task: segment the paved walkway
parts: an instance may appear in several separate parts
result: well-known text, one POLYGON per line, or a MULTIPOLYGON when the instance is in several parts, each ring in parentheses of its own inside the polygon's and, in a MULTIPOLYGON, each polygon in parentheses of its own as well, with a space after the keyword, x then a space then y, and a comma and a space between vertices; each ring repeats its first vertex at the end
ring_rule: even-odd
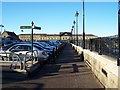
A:
MULTIPOLYGON (((84 62, 80 61, 80 58, 75 52, 69 44, 67 44, 63 49, 60 55, 56 60, 56 63, 54 64, 47 64, 40 69, 37 74, 34 75, 30 78, 19 79, 11 80, 7 80, 3 85, 4 88, 20 88, 21 90, 25 88, 32 88, 36 89, 41 88, 39 89, 50 88, 80 88, 82 89, 87 88, 92 89, 99 88, 103 88, 103 87, 96 78, 93 74, 91 70, 86 66, 84 62)), ((16 75, 15 79, 17 77, 16 75)))

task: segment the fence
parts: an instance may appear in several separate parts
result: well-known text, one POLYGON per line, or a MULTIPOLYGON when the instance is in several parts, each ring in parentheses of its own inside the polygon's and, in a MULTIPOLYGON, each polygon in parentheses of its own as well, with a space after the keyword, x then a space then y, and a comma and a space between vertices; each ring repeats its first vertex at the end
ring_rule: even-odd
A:
MULTIPOLYGON (((100 54, 101 56, 101 54, 110 56, 114 58, 118 58, 119 54, 119 48, 118 37, 116 36, 112 37, 101 37, 103 38, 99 37, 100 38, 86 39, 85 42, 85 49, 90 49, 88 50, 98 52, 98 54, 100 54)), ((78 41, 78 45, 82 47, 83 47, 83 40, 82 39, 78 41)))
POLYGON ((9 62, 10 68, 11 69, 15 69, 26 70, 28 66, 30 67, 31 66, 39 61, 38 58, 38 51, 34 50, 33 52, 31 51, 26 52, 26 54, 21 54, 23 53, 17 54, 13 52, 7 52, 5 51, 1 53, 0 58, 2 64, 2 60, 3 62, 6 66, 5 62, 6 63, 8 64, 9 62), (33 56, 30 55, 33 53, 33 56))

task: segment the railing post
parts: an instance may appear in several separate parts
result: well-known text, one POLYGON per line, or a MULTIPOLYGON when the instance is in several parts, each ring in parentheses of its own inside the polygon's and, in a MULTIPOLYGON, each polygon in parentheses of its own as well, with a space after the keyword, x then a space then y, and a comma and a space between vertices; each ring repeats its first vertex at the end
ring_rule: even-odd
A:
POLYGON ((90 43, 89 46, 91 52, 92 50, 92 39, 90 39, 90 43))
POLYGON ((23 68, 25 71, 27 67, 26 66, 26 55, 24 55, 23 62, 23 68))
POLYGON ((99 47, 99 52, 98 50, 99 55, 102 55, 101 48, 101 36, 99 39, 99 45, 98 43, 99 47))
POLYGON ((21 65, 20 69, 23 70, 24 68, 24 63, 22 62, 23 60, 22 53, 20 53, 18 54, 18 58, 19 58, 21 62, 20 61, 21 65))

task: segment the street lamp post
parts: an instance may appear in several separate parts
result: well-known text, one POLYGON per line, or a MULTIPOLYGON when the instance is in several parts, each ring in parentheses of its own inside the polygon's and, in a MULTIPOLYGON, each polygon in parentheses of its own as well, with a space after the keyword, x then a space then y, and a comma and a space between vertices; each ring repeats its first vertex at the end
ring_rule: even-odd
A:
POLYGON ((118 5, 119 5, 118 16, 118 39, 119 51, 117 62, 117 66, 120 66, 120 0, 117 2, 119 2, 118 5))
POLYGON ((77 22, 73 21, 74 26, 72 26, 74 29, 74 45, 75 43, 75 23, 77 22))
POLYGON ((83 1, 83 49, 85 49, 85 20, 84 7, 84 0, 83 1))
POLYGON ((73 44, 73 36, 72 38, 73 27, 71 30, 71 41, 73 44))
MULTIPOLYGON (((74 44, 74 32, 72 34, 72 40, 74 44)), ((72 31, 74 31, 74 27, 73 25, 72 27, 72 31)))
POLYGON ((76 17, 76 35, 77 45, 78 47, 78 16, 79 14, 77 10, 75 15, 76 17))

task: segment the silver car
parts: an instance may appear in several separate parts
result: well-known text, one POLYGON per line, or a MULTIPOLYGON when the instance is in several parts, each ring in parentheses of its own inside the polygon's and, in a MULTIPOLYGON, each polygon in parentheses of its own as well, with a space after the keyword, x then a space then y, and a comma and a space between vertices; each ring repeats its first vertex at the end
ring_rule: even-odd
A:
MULTIPOLYGON (((25 54, 29 51, 31 51, 32 47, 31 48, 31 44, 18 44, 14 45, 5 51, 5 54, 4 51, 0 51, 0 56, 5 56, 6 54, 7 53, 13 52, 17 54, 25 54)), ((42 61, 44 61, 48 59, 49 57, 49 55, 42 49, 38 46, 37 45, 33 45, 33 51, 37 51, 33 54, 33 56, 37 56, 38 59, 42 61)), ((32 52, 30 52, 29 55, 32 55, 32 52)), ((8 55, 9 55, 10 54, 8 54, 8 55)))

